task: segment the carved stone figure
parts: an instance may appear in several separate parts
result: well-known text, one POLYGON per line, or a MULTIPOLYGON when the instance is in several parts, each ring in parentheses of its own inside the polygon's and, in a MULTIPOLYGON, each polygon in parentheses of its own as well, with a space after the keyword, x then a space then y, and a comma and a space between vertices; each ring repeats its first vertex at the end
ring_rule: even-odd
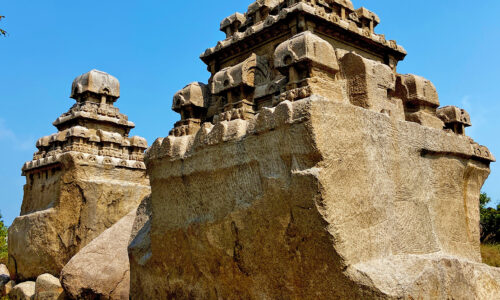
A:
POLYGON ((143 198, 150 193, 149 181, 145 173, 144 151, 147 147, 146 139, 139 137, 129 137, 129 132, 135 125, 113 105, 120 96, 119 83, 117 79, 101 71, 93 70, 76 78, 72 85, 71 97, 76 100, 76 104, 54 122, 59 133, 39 139, 37 143, 38 152, 34 154, 34 159, 23 166, 23 174, 26 178, 21 216, 15 219, 9 230, 8 238, 9 256, 9 269, 16 280, 36 279, 39 274, 48 273, 58 277, 63 266, 83 247, 129 212, 137 207, 143 198))

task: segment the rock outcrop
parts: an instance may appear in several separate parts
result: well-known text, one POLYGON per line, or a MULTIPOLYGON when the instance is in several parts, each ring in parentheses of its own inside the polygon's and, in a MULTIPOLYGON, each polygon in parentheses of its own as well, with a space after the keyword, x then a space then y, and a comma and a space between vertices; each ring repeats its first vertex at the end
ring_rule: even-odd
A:
POLYGON ((470 121, 464 111, 454 108, 439 109, 439 99, 434 84, 420 76, 397 74, 397 64, 406 54, 403 48, 373 31, 380 21, 375 14, 363 8, 355 10, 350 1, 256 1, 245 14, 236 14, 224 20, 220 27, 228 37, 201 55, 211 74, 208 84, 193 83, 175 95, 173 108, 182 115, 168 137, 158 139, 147 152, 146 165, 152 188, 152 216, 129 246, 132 299, 391 299, 466 298, 487 299, 500 293, 500 270, 482 265, 479 247, 479 194, 494 158, 487 148, 479 145, 463 133, 470 121))
POLYGON ((127 249, 130 239, 135 237, 137 230, 141 228, 147 219, 146 208, 149 202, 149 197, 146 197, 139 207, 139 208, 132 211, 110 228, 105 231, 75 255, 63 269, 61 273, 61 280, 65 290, 70 297, 74 299, 96 299, 129 300, 130 278, 130 274, 129 261, 127 249))
POLYGON ((36 278, 43 273, 49 273, 57 277, 63 267, 77 252, 105 230, 109 228, 138 205, 144 197, 150 193, 149 181, 145 173, 145 166, 143 162, 143 153, 147 146, 145 139, 138 137, 129 137, 129 132, 135 125, 113 105, 119 97, 119 83, 117 79, 105 73, 94 70, 75 79, 72 87, 71 96, 77 103, 53 123, 58 129, 58 133, 40 139, 37 143, 38 152, 35 153, 33 160, 23 165, 23 174, 26 178, 21 216, 15 219, 8 233, 9 268, 12 277, 19 281, 36 278))

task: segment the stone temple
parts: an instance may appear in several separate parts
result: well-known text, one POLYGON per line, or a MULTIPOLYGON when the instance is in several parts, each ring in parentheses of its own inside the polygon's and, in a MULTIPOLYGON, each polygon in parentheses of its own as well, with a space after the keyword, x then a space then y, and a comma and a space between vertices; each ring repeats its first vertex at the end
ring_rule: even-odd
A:
POLYGON ((220 27, 227 37, 201 55, 211 75, 206 83, 191 83, 174 96, 173 109, 182 117, 167 137, 158 139, 146 153, 146 165, 151 184, 151 218, 129 245, 132 299, 491 299, 500 295, 500 270, 481 264, 479 233, 479 192, 490 171, 489 166, 495 159, 488 149, 465 135, 465 128, 472 124, 468 113, 456 107, 439 108, 439 95, 431 81, 415 75, 397 73, 397 64, 407 55, 403 47, 374 31, 380 20, 376 14, 364 8, 355 9, 350 0, 260 0, 251 4, 245 14, 236 13, 223 20, 220 27))
POLYGON ((436 87, 428 80, 416 75, 398 73, 398 63, 407 56, 404 48, 375 31, 381 19, 364 7, 356 9, 350 0, 260 0, 252 3, 244 14, 236 13, 224 19, 219 27, 227 37, 200 55, 211 73, 207 82, 193 82, 174 94, 172 108, 181 119, 148 149, 146 139, 128 136, 134 124, 114 106, 120 95, 119 80, 95 69, 74 79, 71 96, 77 103, 53 123, 59 132, 40 139, 32 161, 27 162, 21 171, 26 178, 21 214, 9 229, 9 271, 0 265, 0 299, 11 288, 11 299, 355 299, 497 299, 500 294, 500 269, 481 264, 479 218, 479 195, 495 157, 465 134, 472 121, 467 111, 453 106, 441 107, 436 87))
POLYGON ((145 139, 137 136, 129 137, 129 131, 136 126, 113 105, 120 96, 120 87, 117 79, 103 72, 93 70, 76 78, 72 85, 71 96, 77 103, 52 124, 58 129, 57 133, 39 139, 37 143, 38 152, 34 154, 33 160, 24 164, 22 171, 26 179, 21 216, 16 218, 9 230, 8 240, 9 254, 9 269, 16 280, 34 279, 41 274, 48 273, 58 276, 61 270, 74 254, 105 230, 138 206, 142 199, 150 193, 149 181, 145 173, 144 150, 148 147, 145 139))

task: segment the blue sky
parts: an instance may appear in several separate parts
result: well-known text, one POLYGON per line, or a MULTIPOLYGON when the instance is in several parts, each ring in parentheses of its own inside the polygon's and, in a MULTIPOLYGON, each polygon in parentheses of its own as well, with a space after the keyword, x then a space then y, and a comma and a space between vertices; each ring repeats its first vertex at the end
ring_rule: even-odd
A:
MULTIPOLYGON (((191 81, 206 81, 209 75, 204 64, 197 58, 206 48, 214 46, 225 35, 217 30, 221 20, 236 11, 245 12, 250 0, 177 1, 153 0, 144 1, 88 0, 84 2, 61 0, 3 0, 0 6, 0 14, 7 17, 0 25, 9 32, 8 38, 0 38, 1 71, 0 78, 0 209, 8 225, 19 214, 24 181, 20 169, 24 162, 31 159, 37 138, 55 132, 52 122, 74 103, 69 97, 72 80, 77 76, 94 68, 108 72, 120 79, 122 96, 116 104, 138 127, 131 133, 146 137, 150 144, 158 137, 167 135, 178 116, 170 110, 172 95, 191 81)), ((471 114, 473 125, 467 132, 477 141, 487 146, 500 160, 500 97, 498 92, 500 61, 497 53, 500 48, 500 36, 497 13, 500 9, 500 1, 493 0, 472 2, 466 0, 445 1, 353 0, 355 7, 364 6, 378 14, 383 22, 375 30, 404 46, 410 55, 399 65, 398 72, 421 75, 433 81, 439 92, 442 105, 456 105, 467 109, 471 114)), ((493 163, 492 173, 483 189, 495 200, 500 199, 500 167, 493 163)))

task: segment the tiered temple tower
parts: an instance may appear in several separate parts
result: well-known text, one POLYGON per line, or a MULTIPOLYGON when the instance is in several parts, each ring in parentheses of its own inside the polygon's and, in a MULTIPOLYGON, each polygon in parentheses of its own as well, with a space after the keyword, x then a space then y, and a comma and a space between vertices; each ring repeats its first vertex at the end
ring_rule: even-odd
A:
POLYGON ((93 70, 74 79, 70 96, 77 102, 70 110, 59 117, 53 124, 58 129, 57 133, 39 139, 36 145, 38 149, 32 160, 24 164, 22 170, 26 180, 21 216, 16 219, 9 230, 9 259, 10 269, 15 271, 14 277, 21 280, 34 278, 43 273, 51 273, 57 276, 62 268, 74 254, 93 239, 138 205, 145 195, 150 194, 149 181, 146 175, 143 154, 148 145, 143 137, 129 137, 129 131, 136 126, 114 105, 120 96, 120 85, 116 78, 100 71, 93 70))
MULTIPOLYGON (((381 21, 376 14, 363 7, 355 10, 350 0, 308 1, 297 1, 263 0, 252 3, 245 14, 235 13, 222 21, 219 29, 226 34, 226 39, 218 43, 215 47, 207 49, 201 56, 211 74, 208 84, 193 82, 175 95, 173 109, 181 114, 181 119, 170 133, 176 136, 194 134, 204 122, 214 123, 238 119, 249 120, 261 109, 274 107, 284 100, 294 101, 316 95, 332 98, 339 102, 347 100, 354 105, 389 115, 395 119, 401 119, 439 129, 445 126, 436 113, 440 101, 434 86, 430 81, 418 76, 397 74, 397 63, 406 56, 406 51, 393 40, 387 40, 385 35, 375 33, 375 28, 381 21)), ((459 126, 448 129, 459 131, 459 126)), ((458 124, 468 125, 457 119, 458 124)))
POLYGON ((147 152, 146 163, 152 190, 152 218, 130 245, 131 297, 137 299, 360 299, 494 298, 500 292, 500 271, 480 264, 478 199, 481 187, 489 173, 489 164, 495 159, 488 150, 465 135, 464 128, 471 124, 468 113, 452 106, 440 109, 437 91, 430 81, 418 76, 398 74, 397 65, 406 55, 405 49, 374 30, 380 21, 376 14, 364 8, 355 9, 350 0, 260 0, 251 4, 245 14, 237 13, 223 20, 220 27, 227 37, 201 55, 201 59, 207 64, 210 77, 207 83, 191 83, 174 96, 173 108, 182 117, 167 137, 158 139, 147 152))

